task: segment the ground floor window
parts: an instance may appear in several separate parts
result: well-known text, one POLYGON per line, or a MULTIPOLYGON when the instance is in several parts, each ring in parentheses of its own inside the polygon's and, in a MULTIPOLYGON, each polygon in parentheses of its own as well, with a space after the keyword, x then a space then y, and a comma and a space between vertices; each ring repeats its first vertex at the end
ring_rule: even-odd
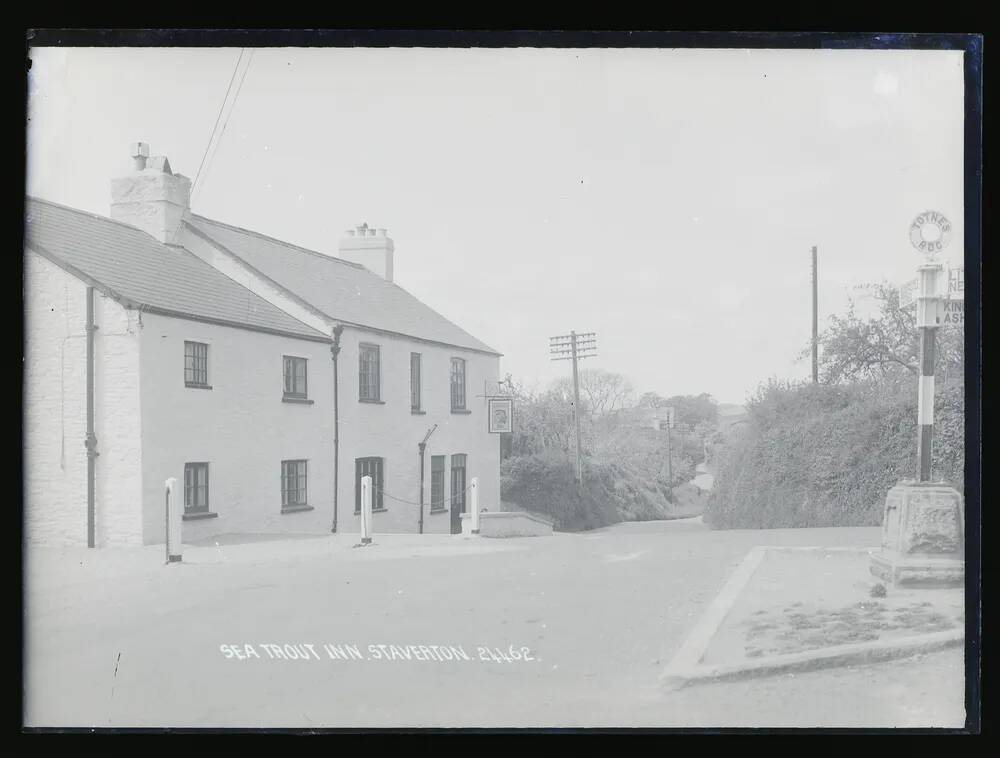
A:
POLYGON ((379 457, 356 458, 356 494, 355 513, 360 513, 362 504, 362 479, 366 476, 371 476, 373 485, 372 504, 372 510, 384 510, 383 487, 384 458, 379 457))
POLYGON ((451 456, 451 491, 452 509, 457 508, 459 513, 465 513, 466 467, 466 460, 467 456, 464 454, 455 454, 451 456))
POLYGON ((446 456, 431 456, 431 511, 445 510, 445 468, 446 456))
POLYGON ((193 462, 185 464, 184 473, 184 505, 186 514, 208 512, 209 504, 209 464, 205 462, 193 462))
POLYGON ((307 460, 287 460, 281 462, 281 476, 282 508, 301 506, 307 505, 307 460))

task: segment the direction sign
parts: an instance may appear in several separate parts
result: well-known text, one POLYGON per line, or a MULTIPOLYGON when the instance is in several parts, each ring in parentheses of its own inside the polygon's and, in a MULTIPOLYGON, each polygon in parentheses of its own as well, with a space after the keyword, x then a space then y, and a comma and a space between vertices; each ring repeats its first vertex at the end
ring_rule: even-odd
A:
MULTIPOLYGON (((964 301, 964 267, 948 268, 948 285, 947 292, 941 294, 944 298, 954 301, 964 301)), ((908 308, 915 305, 917 289, 917 279, 913 278, 899 286, 899 303, 901 308, 908 308)))
POLYGON ((948 298, 952 300, 960 300, 964 301, 964 267, 949 269, 949 275, 948 298))
POLYGON ((947 325, 964 325, 964 300, 952 299, 944 302, 941 323, 947 325))

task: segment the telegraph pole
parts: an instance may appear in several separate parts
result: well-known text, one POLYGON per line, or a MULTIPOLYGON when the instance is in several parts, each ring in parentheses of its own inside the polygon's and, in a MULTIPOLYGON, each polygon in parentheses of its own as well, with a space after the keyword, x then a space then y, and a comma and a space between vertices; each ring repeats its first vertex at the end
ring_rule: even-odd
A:
POLYGON ((667 458, 668 482, 672 486, 672 461, 671 438, 671 434, 672 418, 668 419, 666 431, 667 433, 667 458))
POLYGON ((550 356, 552 360, 572 360, 573 366, 574 401, 573 406, 576 437, 576 480, 578 484, 582 484, 582 449, 581 442, 579 384, 578 362, 584 358, 596 356, 596 333, 586 333, 578 334, 574 330, 568 335, 562 335, 550 337, 550 356))
POLYGON ((578 484, 582 483, 582 460, 579 403, 580 405, 579 394, 578 356, 576 336, 575 332, 571 332, 572 365, 573 371, 574 395, 574 411, 576 438, 576 478, 578 484))
POLYGON ((812 380, 814 384, 818 384, 818 285, 817 262, 817 246, 811 247, 812 261, 812 380))

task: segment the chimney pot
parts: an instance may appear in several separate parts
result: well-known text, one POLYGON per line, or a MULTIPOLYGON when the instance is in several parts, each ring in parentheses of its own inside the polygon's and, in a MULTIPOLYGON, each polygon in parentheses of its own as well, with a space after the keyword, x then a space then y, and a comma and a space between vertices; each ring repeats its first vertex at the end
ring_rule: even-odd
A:
POLYGON ((140 171, 144 169, 146 165, 146 161, 149 155, 149 144, 141 142, 137 142, 130 145, 130 154, 133 160, 133 167, 136 171, 140 171))
POLYGON ((190 212, 190 200, 191 180, 179 174, 173 174, 165 156, 149 157, 149 144, 138 142, 129 145, 134 171, 126 176, 111 179, 111 218, 136 227, 145 231, 161 242, 172 243, 176 240, 184 217, 190 212))

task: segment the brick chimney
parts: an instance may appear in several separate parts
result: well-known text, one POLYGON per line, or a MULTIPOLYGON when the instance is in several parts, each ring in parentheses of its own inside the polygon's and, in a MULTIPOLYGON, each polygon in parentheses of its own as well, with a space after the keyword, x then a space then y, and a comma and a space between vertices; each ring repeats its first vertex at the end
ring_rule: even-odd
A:
POLYGON ((338 257, 352 262, 359 263, 388 281, 393 282, 393 264, 394 244, 392 239, 387 236, 387 230, 383 228, 370 228, 366 223, 347 231, 345 236, 340 240, 338 257))
POLYGON ((128 175, 111 180, 111 217, 116 220, 142 229, 161 242, 174 243, 183 218, 190 210, 191 181, 186 176, 172 173, 168 159, 163 156, 150 157, 148 144, 140 142, 131 144, 132 170, 128 175))

